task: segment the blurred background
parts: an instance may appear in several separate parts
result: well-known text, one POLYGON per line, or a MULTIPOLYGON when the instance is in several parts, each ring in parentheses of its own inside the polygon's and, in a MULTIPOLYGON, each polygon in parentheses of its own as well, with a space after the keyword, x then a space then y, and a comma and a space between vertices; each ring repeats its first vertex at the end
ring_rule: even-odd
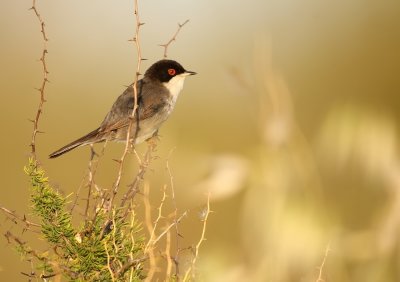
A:
MULTIPOLYGON (((173 175, 178 211, 191 210, 180 227, 182 247, 196 244, 200 237, 202 223, 199 216, 206 201, 207 190, 211 192, 212 213, 208 221, 206 239, 201 248, 197 269, 198 279, 204 281, 318 281, 320 267, 328 250, 321 278, 325 281, 400 281, 400 165, 399 161, 400 81, 400 2, 363 0, 316 1, 274 0, 168 1, 139 1, 140 17, 145 24, 141 30, 142 55, 149 60, 142 63, 142 71, 163 56, 163 49, 157 45, 168 42, 178 24, 190 19, 169 49, 168 57, 179 61, 187 69, 199 74, 187 79, 172 116, 162 128, 156 154, 158 159, 153 161, 146 178, 150 186, 152 203, 157 206, 162 196, 161 188, 170 182, 166 166, 167 159, 173 175)), ((97 127, 117 97, 134 78, 136 67, 136 49, 129 40, 134 33, 133 1, 39 1, 37 6, 45 22, 49 39, 47 65, 50 72, 45 105, 39 128, 46 133, 37 137, 38 155, 54 186, 67 195, 75 191, 87 172, 89 148, 81 148, 55 160, 47 159, 49 153, 97 127)), ((0 5, 0 80, 2 100, 0 114, 2 133, 0 144, 2 187, 0 194, 0 205, 29 215, 29 185, 23 169, 29 155, 32 125, 28 120, 35 116, 39 98, 34 88, 40 86, 43 74, 39 60, 43 46, 38 22, 30 8, 32 1, 1 0, 0 5)), ((19 272, 29 272, 29 268, 3 238, 1 242, 0 273, 2 281, 27 281, 19 272)), ((110 187, 115 179, 117 167, 111 159, 121 157, 123 144, 109 144, 97 174, 99 186, 110 187)), ((2 219, 0 223, 1 233, 11 230, 26 240, 33 239, 31 234, 21 234, 19 228, 2 219)), ((130 180, 136 169, 135 158, 131 158, 124 175, 130 180)), ((138 146, 139 154, 146 150, 146 144, 138 146)))

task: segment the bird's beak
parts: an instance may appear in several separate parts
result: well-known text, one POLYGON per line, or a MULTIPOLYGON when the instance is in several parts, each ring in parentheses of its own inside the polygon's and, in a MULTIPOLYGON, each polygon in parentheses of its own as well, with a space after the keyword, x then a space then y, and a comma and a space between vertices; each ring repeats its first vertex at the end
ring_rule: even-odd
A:
POLYGON ((185 71, 184 74, 186 76, 192 75, 196 75, 198 73, 191 71, 185 71))

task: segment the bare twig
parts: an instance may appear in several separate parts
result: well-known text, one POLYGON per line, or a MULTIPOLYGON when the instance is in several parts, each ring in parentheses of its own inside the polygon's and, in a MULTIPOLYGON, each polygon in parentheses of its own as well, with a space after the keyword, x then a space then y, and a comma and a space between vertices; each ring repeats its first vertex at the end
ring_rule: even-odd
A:
POLYGON ((156 269, 156 260, 154 252, 154 246, 153 242, 155 235, 156 230, 159 223, 162 218, 162 211, 166 198, 166 185, 164 185, 163 190, 163 195, 160 204, 158 208, 158 214, 153 224, 151 218, 151 207, 149 199, 149 185, 145 183, 144 194, 144 202, 145 210, 146 224, 148 231, 150 235, 149 239, 144 249, 144 254, 148 254, 149 258, 150 266, 149 271, 147 274, 146 281, 151 281, 155 273, 156 269))
MULTIPOLYGON (((32 258, 35 258, 42 262, 47 263, 45 264, 53 265, 58 264, 55 262, 50 260, 47 255, 40 254, 33 249, 29 247, 26 243, 9 231, 7 231, 4 235, 9 243, 12 244, 16 244, 19 248, 25 255, 29 257, 27 261, 32 261, 32 258)), ((32 270, 30 274, 25 273, 21 273, 23 274, 33 278, 42 279, 47 277, 51 277, 59 274, 60 273, 44 274, 38 275, 32 270)), ((77 277, 78 275, 70 269, 66 267, 62 267, 64 271, 68 273, 71 277, 77 277)))
POLYGON ((154 227, 152 223, 151 216, 151 207, 149 197, 149 187, 148 183, 144 183, 144 196, 143 200, 145 209, 145 223, 149 234, 151 234, 150 237, 149 241, 146 246, 144 252, 144 254, 148 255, 149 259, 149 264, 150 264, 148 273, 147 274, 145 282, 146 281, 151 281, 155 273, 156 264, 154 252, 153 248, 149 248, 150 243, 152 238, 151 238, 154 231, 154 227))
POLYGON ((172 268, 171 248, 171 233, 169 230, 166 234, 166 238, 165 255, 167 260, 166 275, 166 280, 168 280, 171 278, 172 268))
MULTIPOLYGON (((175 196, 174 181, 173 175, 169 164, 169 161, 171 157, 174 150, 173 148, 170 152, 166 162, 166 167, 170 180, 171 193, 173 206, 174 206, 174 210, 173 214, 174 220, 175 222, 177 219, 178 210, 175 196)), ((180 247, 179 240, 181 236, 179 230, 178 224, 176 224, 175 227, 175 235, 176 253, 173 259, 175 266, 175 275, 179 280, 179 261, 180 247)))
MULTIPOLYGON (((129 256, 130 260, 130 261, 134 261, 134 255, 133 257, 135 247, 137 246, 135 237, 133 232, 130 232, 131 248, 129 256)), ((133 230, 135 226, 136 222, 135 219, 136 215, 134 209, 133 209, 129 212, 131 213, 130 222, 130 230, 133 230)), ((128 281, 133 281, 134 267, 130 268, 130 280, 128 281)), ((126 266, 124 265, 123 265, 120 271, 126 266)), ((147 258, 145 255, 144 260, 148 259, 147 258)), ((133 266, 133 265, 134 264, 130 265, 133 266)))
POLYGON ((86 180, 86 176, 84 176, 79 185, 75 194, 74 200, 73 201, 71 205, 70 211, 71 215, 72 213, 77 205, 78 205, 78 201, 80 198, 80 194, 82 187, 83 187, 86 180))
POLYGON ((115 276, 118 277, 122 276, 127 270, 132 268, 134 266, 138 265, 143 262, 147 260, 148 258, 147 256, 143 256, 143 257, 136 259, 132 260, 132 259, 125 263, 117 272, 115 276))
POLYGON ((210 210, 210 193, 208 193, 207 200, 207 204, 204 216, 202 219, 203 220, 203 224, 202 233, 200 238, 194 249, 194 257, 193 257, 191 266, 187 269, 184 276, 183 281, 190 281, 189 275, 192 274, 192 278, 194 278, 194 270, 193 272, 198 257, 199 251, 199 249, 202 243, 206 240, 205 235, 208 217, 211 211, 210 210))
POLYGON ((91 155, 90 160, 88 166, 88 185, 87 183, 88 192, 86 202, 85 213, 84 213, 86 218, 88 218, 90 204, 90 200, 92 195, 92 188, 94 184, 94 176, 97 166, 95 169, 93 166, 93 161, 96 154, 95 153, 93 146, 93 144, 90 145, 91 155))
POLYGON ((37 8, 36 4, 36 0, 33 0, 31 9, 35 14, 40 24, 43 41, 43 45, 42 54, 39 60, 41 61, 42 67, 43 78, 42 80, 41 87, 36 89, 40 92, 40 99, 35 118, 32 122, 33 122, 33 129, 31 141, 31 153, 36 160, 36 137, 38 133, 41 133, 38 128, 39 124, 39 120, 41 115, 43 111, 43 106, 46 101, 45 98, 45 88, 48 82, 48 71, 46 63, 46 54, 48 53, 47 48, 47 42, 48 40, 45 29, 45 23, 40 14, 37 8))
POLYGON ((111 260, 108 250, 107 246, 107 242, 105 240, 104 242, 104 247, 107 257, 107 267, 110 274, 111 278, 113 282, 115 281, 114 273, 112 268, 111 265, 111 260))
POLYGON ((31 226, 37 227, 41 227, 41 225, 36 223, 34 223, 28 220, 27 219, 25 216, 20 216, 18 215, 14 212, 4 207, 0 206, 0 210, 1 210, 13 219, 16 220, 18 220, 24 223, 29 230, 30 225, 31 226))
MULTIPOLYGON (((155 233, 160 220, 161 220, 162 216, 162 210, 166 197, 166 187, 164 184, 163 191, 163 195, 160 204, 158 208, 158 214, 156 219, 154 222, 154 224, 150 225, 151 229, 150 231, 149 229, 150 237, 148 242, 146 245, 144 252, 146 253, 146 252, 149 248, 149 247, 153 245, 152 242, 155 236, 155 233)), ((147 197, 148 199, 148 194, 147 197)))
POLYGON ((168 226, 167 227, 153 242, 152 245, 153 245, 157 244, 160 239, 164 236, 165 236, 168 231, 177 224, 179 224, 183 218, 187 215, 188 211, 185 211, 176 221, 172 223, 168 226))
POLYGON ((181 23, 178 23, 178 27, 175 33, 171 39, 167 42, 168 43, 158 45, 164 48, 164 52, 163 57, 166 58, 167 58, 167 53, 169 45, 174 41, 175 41, 178 34, 183 26, 189 22, 189 19, 187 19, 184 23, 180 24, 181 23))
POLYGON ((322 278, 323 273, 323 269, 325 265, 328 255, 331 249, 330 248, 330 243, 328 243, 327 248, 326 246, 324 257, 321 264, 318 269, 319 269, 319 274, 317 279, 316 282, 322 282, 326 281, 322 278))
MULTIPOLYGON (((88 187, 88 194, 86 199, 86 203, 85 212, 84 212, 86 219, 88 216, 88 211, 90 202, 92 185, 94 185, 94 176, 97 166, 94 166, 94 159, 97 154, 94 150, 93 145, 94 144, 90 144, 90 159, 88 165, 88 174, 87 176, 85 175, 82 180, 75 194, 75 197, 70 209, 71 214, 72 213, 77 205, 77 203, 80 198, 80 193, 83 186, 88 187), (86 176, 88 178, 87 182, 89 183, 85 184, 86 180, 86 176)), ((104 149, 103 147, 103 151, 104 153, 104 149)))
MULTIPOLYGON (((156 148, 156 144, 152 142, 148 142, 148 147, 142 162, 140 164, 139 170, 134 179, 128 186, 128 188, 121 200, 120 208, 121 206, 121 208, 125 207, 126 203, 133 199, 137 192, 139 188, 139 185, 145 174, 150 163, 152 159, 152 153, 155 149, 156 148)), ((125 214, 129 211, 131 207, 131 202, 125 209, 126 213, 125 214)))
POLYGON ((110 206, 112 206, 115 197, 119 188, 122 175, 123 168, 124 162, 129 150, 129 148, 133 146, 135 142, 131 139, 136 139, 136 136, 132 136, 135 138, 132 138, 131 133, 133 126, 134 122, 136 122, 136 135, 139 128, 138 123, 140 118, 137 116, 137 112, 138 104, 137 106, 138 95, 137 84, 139 80, 141 63, 143 59, 142 60, 140 41, 140 28, 144 23, 141 22, 139 17, 138 0, 134 0, 134 10, 136 26, 134 39, 132 40, 135 44, 137 53, 137 68, 136 70, 133 85, 132 83, 134 98, 134 106, 131 114, 130 121, 128 128, 125 148, 123 153, 119 161, 119 167, 116 181, 114 183, 110 201, 110 206))
POLYGON ((28 259, 30 266, 31 269, 30 274, 35 275, 35 267, 34 266, 33 259, 31 258, 28 259))

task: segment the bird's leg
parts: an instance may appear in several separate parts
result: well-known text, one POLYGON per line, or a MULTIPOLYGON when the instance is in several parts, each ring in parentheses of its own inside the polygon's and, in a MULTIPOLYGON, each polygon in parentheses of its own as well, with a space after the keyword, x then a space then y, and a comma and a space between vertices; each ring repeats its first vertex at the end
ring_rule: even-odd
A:
POLYGON ((151 148, 154 149, 156 145, 159 140, 158 130, 157 130, 153 133, 152 137, 148 138, 146 141, 151 148))

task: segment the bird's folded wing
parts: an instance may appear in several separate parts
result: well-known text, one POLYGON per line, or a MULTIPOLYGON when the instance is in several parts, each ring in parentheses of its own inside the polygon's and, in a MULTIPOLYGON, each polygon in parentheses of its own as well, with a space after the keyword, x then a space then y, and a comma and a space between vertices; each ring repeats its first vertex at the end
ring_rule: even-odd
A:
POLYGON ((147 84, 140 80, 138 84, 137 102, 138 106, 136 113, 132 116, 132 112, 134 107, 134 96, 133 87, 129 86, 122 95, 120 95, 105 118, 100 127, 100 132, 108 132, 117 130, 121 128, 129 126, 131 119, 133 128, 138 125, 141 121, 152 117, 159 112, 166 105, 166 101, 158 94, 163 90, 156 91, 153 89, 146 89, 147 84))

